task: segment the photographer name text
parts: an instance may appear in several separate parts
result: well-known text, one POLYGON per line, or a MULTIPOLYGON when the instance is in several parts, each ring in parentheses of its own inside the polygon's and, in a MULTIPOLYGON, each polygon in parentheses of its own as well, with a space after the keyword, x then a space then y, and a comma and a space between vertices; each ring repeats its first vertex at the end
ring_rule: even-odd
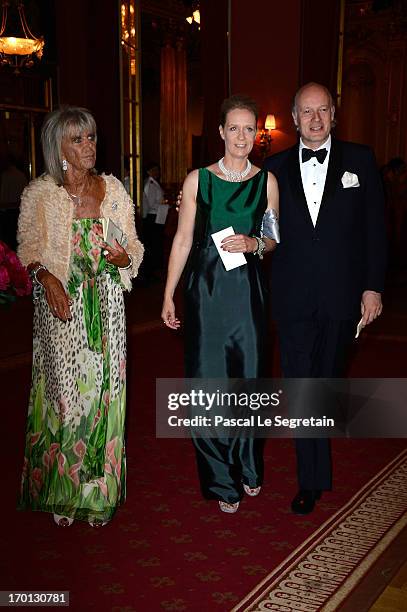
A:
POLYGON ((302 418, 287 418, 280 415, 276 415, 272 418, 262 416, 258 414, 253 414, 249 416, 241 418, 228 418, 218 415, 212 417, 199 415, 189 418, 179 417, 175 415, 168 416, 168 423, 170 427, 228 427, 283 427, 293 429, 304 427, 322 427, 326 428, 330 427, 335 428, 335 423, 334 419, 323 416, 319 418, 314 417, 302 418))

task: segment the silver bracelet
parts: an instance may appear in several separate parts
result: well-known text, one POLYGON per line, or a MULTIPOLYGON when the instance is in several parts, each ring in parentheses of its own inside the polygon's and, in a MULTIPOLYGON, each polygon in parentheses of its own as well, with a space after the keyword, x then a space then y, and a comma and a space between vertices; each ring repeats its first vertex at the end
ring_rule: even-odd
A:
POLYGON ((128 256, 130 261, 128 265, 119 269, 123 270, 127 270, 130 269, 133 265, 133 256, 131 254, 127 253, 128 256))
POLYGON ((266 245, 263 239, 257 236, 254 236, 257 242, 257 247, 253 254, 258 256, 260 258, 258 259, 263 259, 263 255, 266 248, 266 245))
POLYGON ((43 270, 48 271, 47 267, 42 264, 40 264, 34 268, 30 271, 30 277, 34 284, 43 286, 43 285, 38 278, 37 275, 40 270, 43 270))

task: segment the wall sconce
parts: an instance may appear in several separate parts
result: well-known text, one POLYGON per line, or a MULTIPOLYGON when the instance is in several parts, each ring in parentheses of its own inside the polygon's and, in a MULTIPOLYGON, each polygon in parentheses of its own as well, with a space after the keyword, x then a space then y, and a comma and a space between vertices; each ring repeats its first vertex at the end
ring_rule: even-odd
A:
POLYGON ((191 24, 195 21, 199 26, 200 24, 200 13, 199 9, 198 9, 194 11, 191 16, 187 17, 186 20, 191 24))
POLYGON ((264 128, 259 131, 259 145, 263 158, 269 154, 271 150, 271 144, 272 142, 271 131, 276 129, 276 123, 274 114, 267 114, 264 125, 264 128))
POLYGON ((200 28, 200 17, 199 2, 195 2, 193 5, 193 10, 191 15, 187 17, 186 16, 186 21, 191 25, 195 23, 198 27, 199 30, 200 28))

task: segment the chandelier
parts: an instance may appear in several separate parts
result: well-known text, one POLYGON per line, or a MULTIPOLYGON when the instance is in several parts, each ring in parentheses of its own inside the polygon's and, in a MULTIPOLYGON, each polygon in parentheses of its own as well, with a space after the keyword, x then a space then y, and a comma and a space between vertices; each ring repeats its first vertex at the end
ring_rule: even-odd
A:
POLYGON ((43 37, 35 38, 28 25, 25 15, 23 2, 19 0, 16 3, 20 22, 19 26, 21 37, 7 35, 6 31, 8 18, 8 9, 10 6, 10 0, 2 0, 2 14, 0 30, 0 65, 7 65, 13 67, 18 74, 20 67, 33 67, 35 57, 41 59, 45 42, 43 37))

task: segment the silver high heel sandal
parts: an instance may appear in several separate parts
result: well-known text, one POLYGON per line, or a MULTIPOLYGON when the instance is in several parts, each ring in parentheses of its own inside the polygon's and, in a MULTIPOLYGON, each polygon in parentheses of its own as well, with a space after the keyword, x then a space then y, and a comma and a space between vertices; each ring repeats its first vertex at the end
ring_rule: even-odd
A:
POLYGON ((222 501, 219 500, 218 502, 221 511, 227 513, 236 513, 239 507, 239 501, 235 503, 229 503, 222 501))
POLYGON ((89 525, 94 528, 99 528, 104 526, 108 524, 110 522, 108 521, 104 521, 100 519, 96 518, 93 518, 88 520, 89 525))
POLYGON ((71 526, 74 520, 74 519, 61 515, 55 514, 54 512, 53 517, 55 522, 59 527, 63 527, 63 528, 71 526))
POLYGON ((261 490, 261 486, 255 487, 257 488, 252 488, 245 484, 243 484, 243 487, 246 494, 252 497, 254 497, 258 496, 261 490))

